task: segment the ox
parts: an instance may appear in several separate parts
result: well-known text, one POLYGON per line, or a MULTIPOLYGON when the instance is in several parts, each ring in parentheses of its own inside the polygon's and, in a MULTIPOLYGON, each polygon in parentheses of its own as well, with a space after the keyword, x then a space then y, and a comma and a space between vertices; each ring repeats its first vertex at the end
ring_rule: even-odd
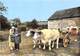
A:
POLYGON ((27 31, 26 36, 28 37, 32 37, 33 41, 33 45, 34 43, 33 48, 35 48, 37 43, 39 44, 39 48, 41 48, 40 44, 41 40, 40 42, 40 37, 34 37, 34 36, 36 32, 36 30, 30 29, 31 30, 27 31))
POLYGON ((35 38, 41 37, 39 38, 41 38, 41 42, 44 44, 43 49, 45 49, 46 42, 47 44, 48 42, 49 48, 50 51, 52 46, 52 49, 54 46, 54 41, 57 40, 56 43, 56 48, 58 48, 58 44, 60 36, 60 32, 56 29, 44 29, 42 30, 37 31, 39 32, 35 32, 34 37, 35 38), (51 41, 53 41, 52 45, 51 47, 51 41))
POLYGON ((78 27, 74 26, 76 27, 73 26, 69 26, 71 27, 68 27, 68 32, 65 36, 63 40, 63 46, 66 47, 67 47, 69 42, 72 41, 77 41, 77 38, 73 38, 75 37, 73 36, 77 36, 79 32, 79 31, 78 27), (73 37, 71 37, 72 35, 73 37))

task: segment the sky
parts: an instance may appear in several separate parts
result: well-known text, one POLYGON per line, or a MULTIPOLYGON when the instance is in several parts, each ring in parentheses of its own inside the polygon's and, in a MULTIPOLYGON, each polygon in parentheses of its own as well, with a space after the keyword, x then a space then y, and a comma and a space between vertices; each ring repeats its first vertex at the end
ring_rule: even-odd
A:
POLYGON ((28 21, 32 21, 34 18, 40 21, 47 21, 50 16, 55 13, 55 11, 67 9, 71 8, 78 7, 80 6, 80 0, 0 0, 2 2, 3 2, 6 7, 8 7, 8 9, 6 10, 8 10, 6 14, 5 15, 9 20, 12 19, 17 18, 21 18, 19 19, 23 22, 28 21))

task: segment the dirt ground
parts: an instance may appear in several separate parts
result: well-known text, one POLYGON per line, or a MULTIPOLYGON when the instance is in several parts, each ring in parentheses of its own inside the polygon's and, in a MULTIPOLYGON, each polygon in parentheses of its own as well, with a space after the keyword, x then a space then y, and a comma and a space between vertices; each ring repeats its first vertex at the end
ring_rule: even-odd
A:
MULTIPOLYGON (((0 42, 0 56, 79 56, 80 54, 80 48, 74 48, 66 47, 68 48, 60 47, 58 49, 54 48, 53 47, 52 51, 47 50, 49 49, 43 50, 42 51, 42 47, 40 50, 37 46, 35 49, 32 48, 33 44, 31 36, 30 38, 28 38, 25 36, 25 32, 22 32, 21 35, 22 41, 20 45, 20 49, 19 52, 10 52, 9 50, 8 41, 6 41, 0 42)), ((3 38, 5 36, 4 32, 2 35, 3 35, 3 38)), ((5 33, 9 33, 7 32, 5 32, 5 33)), ((8 38, 8 35, 7 36, 8 38)))

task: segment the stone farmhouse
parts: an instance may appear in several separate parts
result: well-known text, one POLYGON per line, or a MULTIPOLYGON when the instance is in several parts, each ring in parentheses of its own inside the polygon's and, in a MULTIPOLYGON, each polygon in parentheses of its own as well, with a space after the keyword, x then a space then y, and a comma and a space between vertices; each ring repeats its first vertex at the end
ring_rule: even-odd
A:
POLYGON ((63 9, 65 10, 56 11, 50 18, 49 16, 48 23, 48 28, 51 29, 56 28, 56 29, 60 28, 62 30, 66 29, 66 27, 72 26, 76 26, 80 27, 80 7, 75 7, 77 8, 63 9))

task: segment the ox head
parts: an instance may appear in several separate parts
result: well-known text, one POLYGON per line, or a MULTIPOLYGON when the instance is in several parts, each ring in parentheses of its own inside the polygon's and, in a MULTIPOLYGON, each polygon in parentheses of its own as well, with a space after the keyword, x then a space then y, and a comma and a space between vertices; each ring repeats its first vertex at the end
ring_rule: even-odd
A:
POLYGON ((30 29, 31 30, 27 31, 26 35, 27 37, 32 36, 34 36, 35 31, 30 29))
POLYGON ((34 36, 32 37, 35 39, 41 37, 42 32, 40 30, 39 32, 35 32, 34 36))
POLYGON ((71 26, 70 28, 69 26, 68 32, 72 33, 73 34, 78 34, 79 29, 78 28, 77 26, 71 26))

